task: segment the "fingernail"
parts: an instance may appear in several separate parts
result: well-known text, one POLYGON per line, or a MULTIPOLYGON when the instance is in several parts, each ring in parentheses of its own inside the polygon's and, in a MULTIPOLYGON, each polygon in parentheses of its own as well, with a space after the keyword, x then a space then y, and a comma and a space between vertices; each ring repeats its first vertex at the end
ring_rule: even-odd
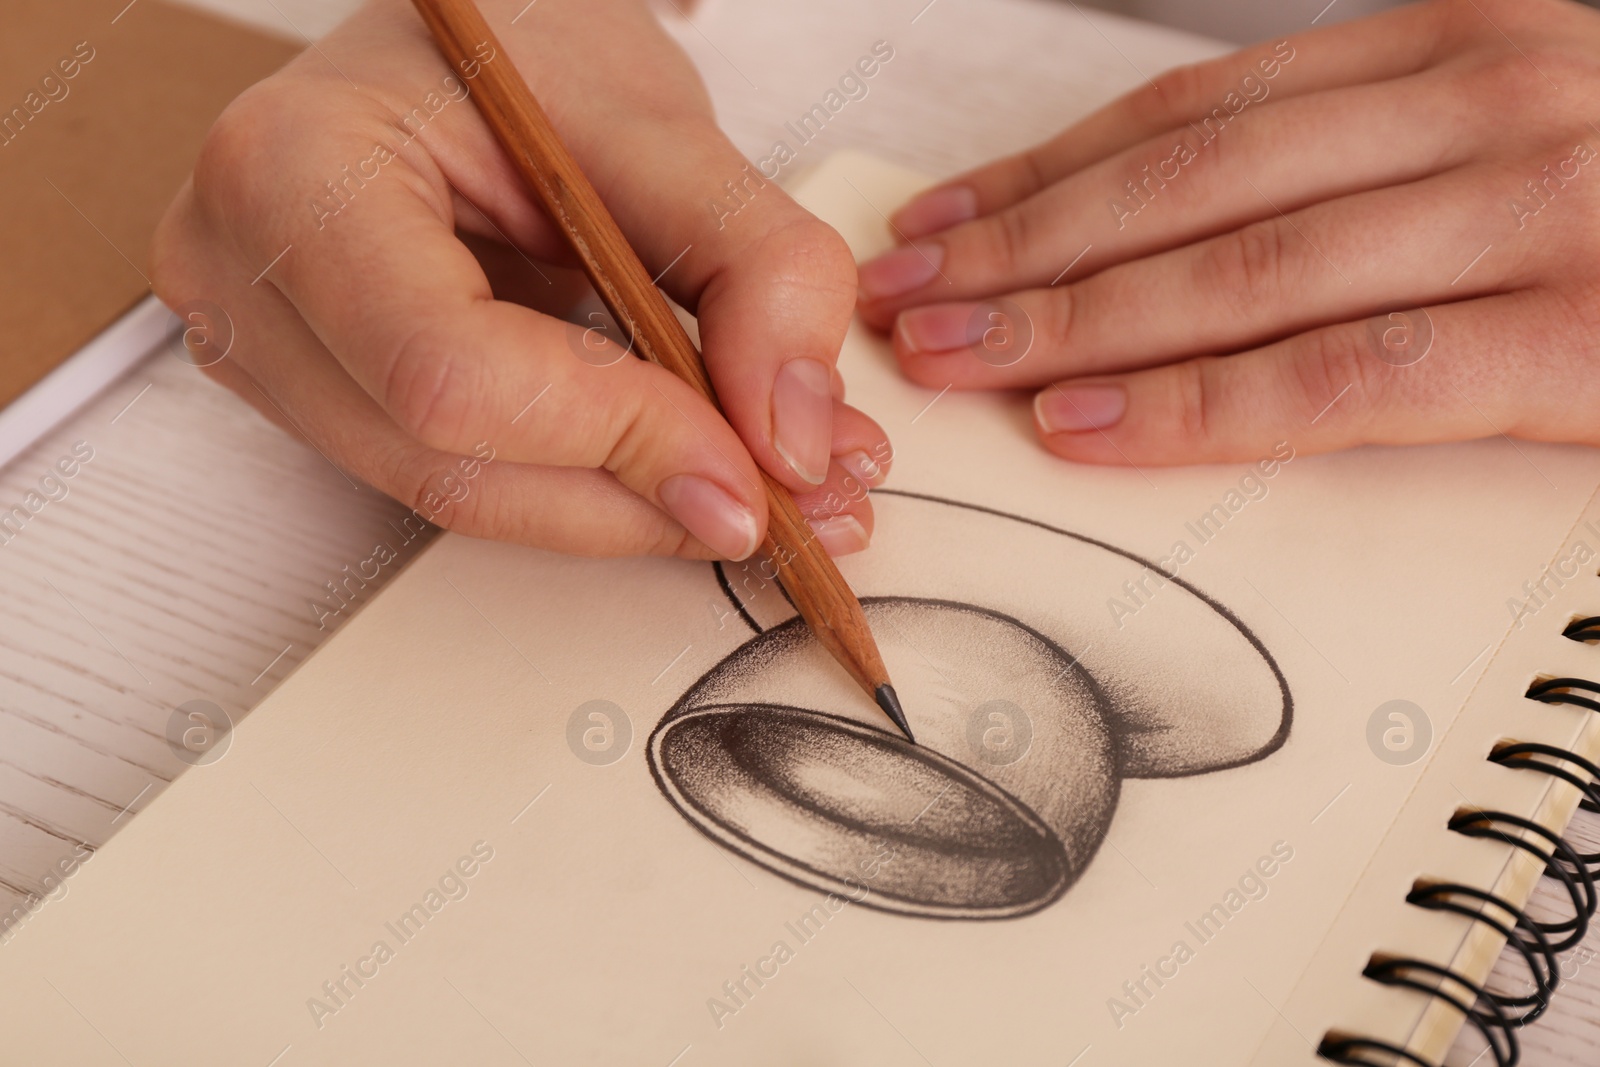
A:
POLYGON ((908 349, 918 352, 945 352, 970 347, 980 339, 989 321, 979 314, 983 305, 973 302, 923 306, 902 312, 897 319, 897 329, 902 342, 908 349))
POLYGON ((803 358, 792 360, 782 366, 774 382, 772 404, 774 449, 799 476, 811 485, 820 485, 826 476, 830 458, 832 403, 832 373, 828 366, 816 360, 803 358))
POLYGON ((873 301, 896 296, 927 284, 936 276, 944 254, 942 244, 931 243, 924 245, 913 245, 891 251, 860 266, 858 273, 861 294, 864 300, 873 301))
POLYGON ((977 202, 974 190, 967 186, 954 186, 935 190, 918 197, 895 213, 893 217, 895 225, 909 240, 943 230, 976 217, 977 202))
POLYGON ((661 483, 658 494, 666 510, 693 535, 718 554, 729 560, 742 560, 753 554, 759 543, 758 525, 754 514, 734 497, 712 482, 699 476, 683 474, 670 477, 661 483))
POLYGON ((840 456, 837 461, 847 472, 871 487, 877 487, 886 478, 883 468, 864 451, 857 450, 840 456))
POLYGON ((1125 389, 1118 385, 1086 385, 1047 388, 1036 395, 1034 407, 1036 422, 1044 434, 1108 429, 1121 421, 1126 410, 1127 398, 1125 389))
POLYGON ((823 520, 808 520, 820 543, 830 556, 836 557, 864 550, 869 544, 869 538, 862 524, 852 516, 843 515, 823 520))

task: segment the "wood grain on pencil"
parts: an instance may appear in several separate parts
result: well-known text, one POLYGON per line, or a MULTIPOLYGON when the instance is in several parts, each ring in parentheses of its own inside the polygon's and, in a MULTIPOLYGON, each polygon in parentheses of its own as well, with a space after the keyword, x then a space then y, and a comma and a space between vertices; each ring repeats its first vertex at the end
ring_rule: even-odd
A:
MULTIPOLYGON (((521 176, 568 239, 602 301, 642 355, 686 381, 721 410, 699 352, 605 206, 568 151, 472 0, 413 0, 444 55, 455 69, 478 69, 473 100, 521 176), (483 63, 478 48, 487 41, 494 59, 483 63)), ((767 536, 759 550, 777 563, 778 579, 818 639, 909 739, 911 735, 859 602, 817 539, 787 489, 762 470, 769 515, 767 536)))

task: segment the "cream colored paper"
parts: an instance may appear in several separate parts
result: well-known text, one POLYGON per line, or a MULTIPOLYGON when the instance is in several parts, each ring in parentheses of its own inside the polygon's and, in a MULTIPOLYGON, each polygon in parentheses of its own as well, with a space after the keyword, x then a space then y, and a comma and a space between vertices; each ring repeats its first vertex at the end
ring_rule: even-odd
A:
MULTIPOLYGON (((1564 820, 1574 798, 1482 758, 1500 736, 1587 745, 1585 715, 1520 699, 1534 673, 1596 675, 1596 652, 1558 636, 1573 611, 1600 608, 1592 562, 1517 626, 1507 605, 1581 540, 1600 547, 1599 458, 1590 450, 1504 442, 1293 457, 1265 478, 1255 465, 1146 471, 1070 467, 1035 446, 1024 399, 926 391, 901 380, 881 340, 856 329, 842 357, 853 400, 880 419, 897 444, 893 488, 1017 515, 1155 561, 1190 545, 1178 576, 1234 615, 1237 627, 1173 582, 1130 600, 1127 556, 1011 519, 901 496, 880 499, 877 547, 842 567, 862 595, 953 599, 1025 622, 1083 664, 1118 710, 1112 726, 1053 746, 1054 712, 1035 712, 1030 752, 1003 766, 964 744, 974 708, 1038 686, 1038 659, 1005 621, 971 628, 961 613, 897 617, 877 630, 914 725, 943 757, 1010 791, 1066 834, 1088 823, 1070 804, 1092 775, 1120 777, 1103 842, 1060 898, 1020 918, 940 920, 877 910, 783 878, 690 825, 651 778, 647 739, 679 697, 751 636, 706 565, 654 560, 587 561, 448 536, 435 545, 240 726, 224 759, 186 774, 0 950, 6 1062, 53 1064, 637 1063, 642 1064, 1314 1064, 1313 1045, 1330 1026, 1404 1041, 1423 1021, 1424 1000, 1373 987, 1359 972, 1373 950, 1475 958, 1467 921, 1419 912, 1402 901, 1414 878, 1428 874, 1487 886, 1511 877, 1506 848, 1456 838, 1443 825, 1458 806, 1487 805, 1564 820), (1426 758, 1396 766, 1368 747, 1368 718, 1396 698, 1419 704, 1433 728, 1426 758), (586 763, 583 730, 603 748, 606 722, 573 715, 597 699, 621 708, 632 740, 615 763, 586 763), (1245 630, 1271 655, 1293 699, 1292 724, 1273 752, 1273 684, 1245 630), (1186 777, 1131 777, 1233 760, 1242 765, 1186 777), (1081 753, 1109 737, 1114 757, 1096 764, 1081 753), (1222 506, 1204 543, 1188 526, 1222 506)), ((798 191, 866 256, 889 244, 884 218, 918 179, 859 156, 836 156, 798 191)), ((782 701, 872 725, 872 709, 827 663, 800 658, 729 681, 722 697, 782 701)), ((867 811, 902 781, 843 785, 823 762, 803 784, 867 811)), ((748 609, 767 628, 784 610, 766 595, 748 609)), ((811 849, 787 827, 762 824, 756 835, 811 849)))

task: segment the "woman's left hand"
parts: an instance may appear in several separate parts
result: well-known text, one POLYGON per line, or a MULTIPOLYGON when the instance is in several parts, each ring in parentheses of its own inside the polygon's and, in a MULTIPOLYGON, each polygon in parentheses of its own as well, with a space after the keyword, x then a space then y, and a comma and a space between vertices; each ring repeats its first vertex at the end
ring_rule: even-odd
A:
POLYGON ((948 181, 899 210, 893 223, 911 243, 861 267, 861 312, 872 325, 893 330, 894 351, 909 378, 935 388, 1034 388, 1038 430, 1050 451, 1081 462, 1146 465, 1254 459, 1282 440, 1307 453, 1374 443, 1417 443, 1494 436, 1600 444, 1600 12, 1563 0, 1434 0, 1170 72, 1038 147, 948 181))

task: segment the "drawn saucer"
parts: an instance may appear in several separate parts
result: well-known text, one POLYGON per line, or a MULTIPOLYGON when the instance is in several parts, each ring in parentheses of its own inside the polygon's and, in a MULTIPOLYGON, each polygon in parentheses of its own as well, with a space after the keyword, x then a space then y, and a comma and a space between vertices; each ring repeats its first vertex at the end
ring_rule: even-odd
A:
POLYGON ((895 491, 878 491, 875 550, 841 564, 861 600, 919 744, 907 743, 815 639, 774 582, 718 565, 717 582, 751 635, 708 670, 669 708, 648 739, 646 759, 660 791, 688 822, 722 846, 803 886, 847 896, 866 907, 909 916, 966 920, 1017 918, 1051 905, 1081 879, 1108 836, 1125 778, 1179 778, 1248 765, 1277 751, 1289 734, 1293 706, 1285 678, 1263 643, 1223 604, 1140 556, 1093 538, 978 506, 895 491))

